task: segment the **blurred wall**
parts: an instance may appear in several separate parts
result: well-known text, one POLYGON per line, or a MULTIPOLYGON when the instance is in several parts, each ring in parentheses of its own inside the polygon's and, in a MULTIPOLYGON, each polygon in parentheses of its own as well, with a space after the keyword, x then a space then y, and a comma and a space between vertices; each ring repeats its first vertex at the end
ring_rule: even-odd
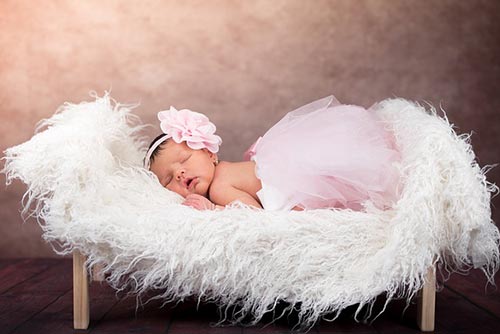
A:
MULTIPOLYGON (((100 94, 107 90, 119 102, 141 102, 136 112, 144 122, 156 125, 156 112, 171 105, 204 112, 217 124, 219 133, 225 141, 222 147, 221 159, 236 160, 253 141, 289 110, 333 93, 342 102, 368 106, 384 98, 398 96, 442 106, 460 133, 474 131, 472 141, 481 165, 499 162, 500 130, 500 19, 500 1, 341 0, 321 1, 282 0, 254 1, 219 0, 215 1, 57 1, 1 0, 0 8, 0 150, 30 139, 37 120, 50 116, 63 101, 89 100, 89 91, 94 90, 100 94)), ((23 225, 19 213, 24 186, 16 182, 7 188, 0 186, 0 257, 53 256, 52 250, 40 239, 40 229, 33 220, 23 225)), ((488 173, 490 181, 500 183, 500 167, 488 173)), ((494 218, 499 221, 499 211, 494 209, 494 218)), ((1 174, 0 183, 5 185, 5 176, 1 174)), ((152 138, 159 129, 148 133, 152 138)), ((498 196, 494 201, 499 208, 498 196)))

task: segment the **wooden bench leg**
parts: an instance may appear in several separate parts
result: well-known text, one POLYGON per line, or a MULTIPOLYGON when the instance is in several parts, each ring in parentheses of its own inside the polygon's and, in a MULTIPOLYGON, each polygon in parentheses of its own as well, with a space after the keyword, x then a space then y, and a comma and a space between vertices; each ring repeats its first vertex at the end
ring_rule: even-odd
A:
POLYGON ((73 254, 73 299, 74 329, 87 329, 89 325, 89 289, 88 276, 84 265, 85 261, 85 257, 80 252, 76 251, 73 254))
POLYGON ((426 275, 426 282, 420 293, 421 293, 418 299, 417 313, 417 317, 418 325, 421 331, 426 332, 434 331, 435 325, 435 308, 436 286, 436 276, 435 267, 431 267, 426 275))

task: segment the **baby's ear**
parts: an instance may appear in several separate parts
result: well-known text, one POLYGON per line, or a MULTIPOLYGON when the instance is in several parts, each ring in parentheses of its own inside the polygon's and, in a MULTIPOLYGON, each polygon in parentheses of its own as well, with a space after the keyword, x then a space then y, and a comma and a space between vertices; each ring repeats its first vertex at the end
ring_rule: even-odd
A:
POLYGON ((214 164, 217 165, 219 163, 218 156, 216 153, 211 153, 213 152, 208 151, 210 159, 212 159, 214 164))

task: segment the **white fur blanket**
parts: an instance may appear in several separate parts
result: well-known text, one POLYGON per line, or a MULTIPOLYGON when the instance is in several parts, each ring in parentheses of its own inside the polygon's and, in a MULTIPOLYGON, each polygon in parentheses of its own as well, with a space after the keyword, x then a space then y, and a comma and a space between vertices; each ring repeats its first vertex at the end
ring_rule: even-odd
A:
POLYGON ((5 151, 5 168, 8 182, 18 177, 28 188, 24 200, 25 212, 36 216, 43 228, 43 236, 61 254, 67 254, 76 249, 88 256, 87 266, 100 262, 110 274, 107 280, 113 287, 139 294, 151 289, 160 289, 159 299, 179 301, 191 295, 235 311, 226 320, 240 322, 250 316, 255 324, 281 300, 290 303, 285 311, 298 310, 300 325, 305 329, 325 314, 334 317, 349 305, 359 304, 357 316, 364 306, 372 304, 377 296, 385 292, 388 298, 410 298, 422 287, 427 269, 439 262, 449 271, 481 267, 490 280, 499 267, 499 231, 491 220, 490 197, 498 188, 485 179, 486 168, 478 167, 467 135, 457 135, 447 120, 420 106, 402 99, 385 100, 377 105, 376 112, 394 130, 402 155, 401 171, 404 179, 403 195, 392 210, 381 211, 369 204, 365 213, 346 210, 315 210, 299 212, 267 212, 236 205, 223 211, 199 211, 180 205, 181 198, 161 187, 154 175, 141 167, 146 143, 139 135, 142 125, 130 112, 131 106, 117 104, 106 95, 91 102, 64 104, 53 117, 42 122, 36 135, 29 141, 5 151))

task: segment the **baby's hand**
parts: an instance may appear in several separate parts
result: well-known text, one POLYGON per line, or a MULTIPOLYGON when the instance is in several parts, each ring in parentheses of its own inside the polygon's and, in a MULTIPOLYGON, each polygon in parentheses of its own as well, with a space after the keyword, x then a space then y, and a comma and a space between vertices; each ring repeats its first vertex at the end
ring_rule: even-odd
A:
POLYGON ((205 197, 197 194, 189 194, 191 195, 187 195, 183 203, 181 204, 192 207, 199 210, 214 210, 217 206, 205 197))

